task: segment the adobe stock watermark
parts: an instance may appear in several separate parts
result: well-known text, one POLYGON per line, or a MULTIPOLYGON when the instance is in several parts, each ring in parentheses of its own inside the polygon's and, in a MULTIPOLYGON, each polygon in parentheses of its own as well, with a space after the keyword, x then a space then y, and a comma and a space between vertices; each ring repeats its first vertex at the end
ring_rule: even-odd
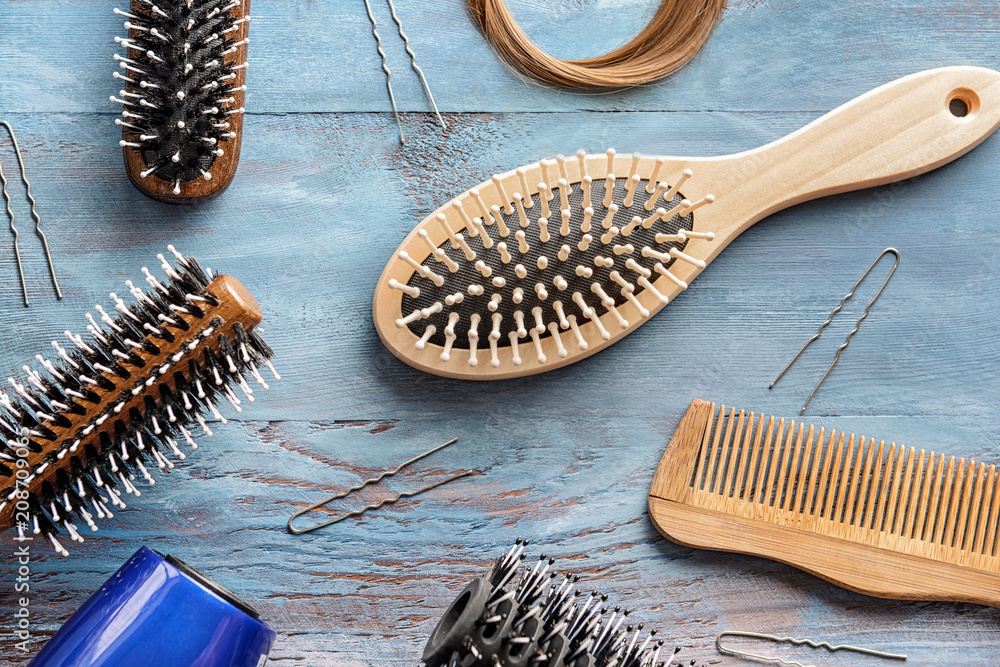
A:
POLYGON ((16 547, 13 554, 17 564, 14 590, 17 594, 16 599, 16 608, 13 614, 14 623, 13 632, 15 639, 15 647, 19 652, 28 653, 31 636, 30 605, 30 590, 31 567, 30 542, 34 541, 29 528, 31 521, 29 511, 29 497, 28 484, 30 477, 28 457, 29 453, 28 429, 21 429, 19 438, 8 442, 15 454, 15 490, 10 499, 14 504, 14 522, 18 529, 17 536, 13 539, 21 545, 16 547))

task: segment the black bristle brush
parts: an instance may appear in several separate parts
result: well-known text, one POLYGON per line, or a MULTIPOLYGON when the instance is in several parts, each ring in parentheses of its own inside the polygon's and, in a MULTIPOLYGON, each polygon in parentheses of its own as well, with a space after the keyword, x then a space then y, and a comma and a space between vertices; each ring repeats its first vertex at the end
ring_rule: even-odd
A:
POLYGON ((115 37, 125 53, 113 55, 121 70, 113 73, 125 86, 111 101, 122 104, 122 117, 115 122, 122 127, 122 145, 127 173, 133 184, 146 196, 169 203, 189 203, 220 195, 232 181, 238 165, 242 137, 250 0, 132 0, 128 12, 115 8, 115 13, 124 16, 128 37, 115 37))
POLYGON ((158 254, 167 279, 164 283, 142 268, 151 289, 147 292, 125 281, 135 301, 129 306, 113 292, 115 318, 98 304, 99 320, 87 312, 89 338, 66 331, 65 347, 56 340, 51 344, 59 358, 54 362, 37 354, 40 370, 25 366, 22 378, 8 378, 10 393, 0 392, 0 530, 16 526, 20 540, 31 534, 44 536, 60 554, 68 555, 56 535, 65 532, 71 540, 83 542, 76 525, 80 522, 97 531, 95 519, 112 518, 108 504, 123 509, 122 493, 140 495, 137 478, 154 483, 150 468, 173 469, 172 458, 185 459, 182 448, 196 448, 194 433, 213 434, 201 413, 225 423, 214 403, 227 400, 239 413, 241 401, 253 401, 253 391, 244 377, 251 376, 264 388, 268 387, 258 368, 265 366, 280 380, 269 360, 273 353, 253 329, 262 319, 261 309, 247 290, 233 277, 204 272, 195 260, 167 247, 177 260, 173 266, 158 254))
POLYGON ((664 640, 656 638, 656 631, 644 632, 642 624, 634 625, 629 622, 629 610, 605 606, 608 595, 576 589, 579 577, 549 572, 554 561, 543 554, 533 567, 523 566, 525 542, 519 538, 512 548, 491 564, 485 574, 473 580, 450 606, 428 640, 421 661, 423 667, 673 667, 679 648, 666 649, 664 640))

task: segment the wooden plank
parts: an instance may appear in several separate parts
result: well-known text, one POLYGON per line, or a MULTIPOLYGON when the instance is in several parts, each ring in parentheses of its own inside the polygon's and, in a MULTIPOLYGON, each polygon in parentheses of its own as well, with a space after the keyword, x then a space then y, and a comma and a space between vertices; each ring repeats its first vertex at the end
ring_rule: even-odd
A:
MULTIPOLYGON (((270 664, 289 666, 413 665, 437 619, 460 588, 518 534, 635 611, 635 616, 684 646, 682 656, 725 666, 744 663, 716 654, 713 637, 724 628, 777 632, 908 652, 913 664, 983 665, 1000 663, 1000 648, 981 639, 995 628, 995 611, 972 605, 894 602, 860 596, 773 561, 683 548, 658 536, 645 513, 647 488, 664 447, 692 397, 792 418, 882 279, 879 271, 773 391, 766 386, 882 248, 893 244, 904 255, 899 271, 810 407, 809 422, 990 463, 1000 459, 997 302, 1000 140, 995 137, 953 165, 909 182, 809 203, 778 214, 740 236, 677 301, 626 340, 577 365, 529 379, 479 385, 419 374, 392 357, 376 339, 369 310, 374 281, 400 240, 435 206, 496 172, 578 149, 699 156, 738 152, 777 139, 866 90, 913 71, 952 63, 1000 67, 995 2, 908 0, 890 4, 734 0, 717 32, 688 68, 660 85, 598 97, 559 92, 524 83, 499 63, 456 0, 396 4, 450 129, 441 135, 382 1, 374 0, 409 143, 399 146, 367 18, 361 2, 254 2, 246 132, 240 170, 230 191, 203 207, 183 209, 146 201, 126 182, 114 124, 113 36, 122 31, 111 0, 5 2, 0 27, 0 114, 17 129, 66 297, 57 303, 15 179, 12 188, 33 304, 22 308, 9 239, 0 243, 0 375, 16 370, 68 327, 82 332, 84 311, 140 272, 168 242, 240 278, 266 311, 263 328, 284 379, 165 479, 65 559, 37 551, 32 611, 40 639, 49 635, 141 544, 176 554, 258 605, 280 635, 270 664), (295 538, 282 529, 290 512, 455 435, 462 441, 419 465, 388 488, 402 491, 426 473, 474 467, 488 472, 322 532, 295 538)), ((606 51, 636 31, 655 6, 651 0, 511 4, 525 29, 552 53, 574 57, 606 51)), ((15 665, 9 622, 1 620, 0 654, 15 665)), ((2 585, 3 619, 14 603, 12 585, 2 585)), ((0 144, 0 162, 13 164, 7 144, 0 144)))
MULTIPOLYGON (((784 565, 757 558, 689 549, 659 538, 645 513, 647 485, 658 458, 680 415, 631 422, 577 416, 563 419, 501 417, 473 420, 458 414, 437 414, 423 419, 292 422, 243 421, 223 427, 174 473, 110 522, 67 560, 39 551, 34 564, 36 629, 49 634, 141 544, 180 556, 260 607, 279 635, 273 659, 277 664, 330 666, 370 664, 374 655, 392 665, 411 664, 443 610, 462 586, 518 535, 530 539, 532 557, 544 552, 558 558, 557 564, 635 610, 633 614, 684 646, 684 656, 738 665, 715 654, 714 635, 723 629, 756 629, 846 641, 909 653, 915 665, 939 660, 955 665, 989 663, 997 649, 974 640, 995 625, 994 611, 973 605, 893 602, 856 595, 784 565), (353 507, 435 476, 473 466, 485 473, 317 533, 294 537, 282 529, 291 512, 449 438, 460 434, 460 442, 413 467, 387 487, 341 507, 353 507)), ((910 420, 885 418, 889 429, 910 420)))
MULTIPOLYGON (((992 0, 904 0, 889 4, 822 0, 806 3, 747 0, 733 1, 714 35, 690 66, 663 83, 611 95, 586 95, 554 91, 525 82, 501 64, 472 22, 462 0, 436 0, 432 2, 400 2, 397 10, 441 110, 455 112, 487 112, 597 110, 828 110, 876 86, 909 73, 941 65, 966 64, 1000 68, 1000 56, 995 48, 998 17, 992 0)), ((252 112, 391 111, 371 29, 362 3, 297 1, 254 3, 251 31, 248 109, 252 112)), ((0 108, 7 112, 29 111, 118 113, 108 97, 121 87, 110 75, 115 69, 113 36, 124 34, 123 19, 111 12, 122 0, 37 0, 9 4, 4 14, 0 59, 9 73, 0 84, 0 108)), ((521 27, 549 52, 562 57, 592 56, 609 51, 637 33, 653 13, 653 0, 620 0, 612 3, 562 0, 550 3, 511 2, 521 27)), ((403 111, 425 112, 430 109, 383 0, 371 2, 389 60, 397 101, 403 111)))
MULTIPOLYGON (((679 134, 678 152, 711 154, 738 150, 788 132, 810 118, 803 114, 622 114, 610 125, 588 115, 571 124, 549 114, 463 118, 464 139, 446 144, 466 161, 394 145, 393 130, 378 116, 257 117, 250 119, 244 162, 231 193, 204 207, 180 209, 137 198, 122 171, 117 148, 109 139, 115 127, 94 116, 15 116, 66 297, 57 304, 49 288, 39 241, 31 234, 25 202, 15 194, 26 272, 35 301, 30 309, 17 308, 17 279, 10 255, 0 256, 0 277, 8 307, 6 326, 19 334, 0 341, 7 369, 17 369, 68 327, 83 330, 82 313, 148 264, 169 242, 242 280, 265 310, 265 330, 290 378, 274 401, 255 406, 261 419, 307 419, 324 412, 347 418, 425 413, 429 396, 445 411, 506 402, 526 414, 569 410, 625 418, 682 410, 693 394, 728 404, 793 416, 885 275, 881 267, 789 374, 770 393, 763 390, 882 248, 894 244, 903 254, 900 270, 811 406, 814 414, 865 414, 986 415, 999 396, 994 374, 1000 304, 990 297, 1000 264, 992 213, 1000 202, 991 178, 999 144, 996 137, 952 165, 904 184, 814 201, 774 215, 743 234, 677 300, 630 337, 593 358, 527 383, 460 384, 416 372, 394 359, 375 338, 369 315, 373 282, 403 235, 438 202, 478 181, 500 165, 507 167, 582 145, 593 151, 607 144, 665 152, 679 134), (627 402, 618 397, 634 378, 663 378, 647 391, 632 391, 627 402), (696 362, 680 377, 670 369, 696 362)), ((997 440, 984 432, 968 441, 974 455, 997 440)), ((905 432, 886 435, 908 445, 935 446, 905 432)))

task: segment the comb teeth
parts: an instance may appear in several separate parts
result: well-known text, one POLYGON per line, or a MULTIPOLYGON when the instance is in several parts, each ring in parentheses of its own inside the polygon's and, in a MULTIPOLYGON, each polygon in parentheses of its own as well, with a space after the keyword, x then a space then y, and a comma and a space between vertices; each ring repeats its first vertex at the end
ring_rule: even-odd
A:
POLYGON ((720 407, 717 417, 712 403, 700 445, 686 450, 693 456, 688 462, 687 504, 736 516, 988 571, 1000 572, 997 527, 1000 517, 1000 480, 996 466, 900 446, 810 425, 720 407))
POLYGON ((644 632, 643 625, 629 623, 629 611, 619 606, 612 608, 604 606, 608 596, 595 591, 586 593, 578 588, 579 576, 558 575, 550 569, 554 562, 543 554, 533 566, 523 565, 526 542, 518 538, 514 545, 465 589, 435 628, 424 652, 420 667, 451 667, 459 665, 543 665, 547 667, 591 666, 596 667, 672 667, 679 647, 671 652, 664 649, 664 640, 656 638, 656 631, 644 632))
POLYGON ((8 378, 9 392, 0 391, 0 441, 0 526, 16 525, 21 539, 28 533, 46 536, 58 553, 67 554, 55 535, 63 531, 74 541, 83 541, 74 522, 80 522, 97 531, 96 519, 113 517, 108 505, 124 509, 123 494, 141 495, 138 478, 154 485, 151 469, 173 469, 172 459, 185 459, 184 449, 197 449, 194 433, 212 434, 201 412, 226 423, 215 403, 227 400, 238 413, 244 402, 253 402, 253 392, 244 376, 250 376, 267 389, 258 367, 273 368, 269 360, 273 353, 252 328, 260 321, 260 312, 250 296, 233 278, 221 277, 213 281, 194 259, 182 256, 169 246, 177 261, 172 267, 159 255, 167 278, 163 283, 143 267, 150 289, 147 293, 126 282, 135 302, 130 306, 113 293, 115 317, 98 304, 99 319, 88 313, 90 339, 65 331, 65 342, 53 341, 56 362, 37 354, 41 371, 25 366, 23 379, 8 378))
MULTIPOLYGON (((683 251, 691 238, 714 241, 712 233, 685 234, 694 228, 694 211, 715 201, 711 194, 691 203, 679 190, 693 172, 665 173, 662 160, 655 161, 655 171, 645 181, 638 170, 642 156, 619 157, 622 174, 615 174, 614 150, 608 153, 605 178, 587 176, 587 157, 580 151, 575 162, 561 156, 497 177, 446 206, 434 217, 434 223, 418 230, 418 244, 396 254, 409 279, 387 279, 386 287, 399 293, 402 305, 394 326, 412 331, 414 350, 423 350, 430 344, 446 349, 439 359, 444 364, 477 366, 482 336, 472 319, 477 314, 494 334, 490 339, 490 367, 502 366, 500 351, 509 347, 508 364, 521 365, 520 344, 535 352, 529 357, 541 365, 611 339, 611 331, 625 330, 667 303, 666 291, 687 285, 670 271, 677 262, 704 269, 705 262, 683 251), (529 187, 529 171, 543 179, 529 187), (520 326, 521 319, 537 322, 530 330, 520 326), (578 323, 573 331, 569 315, 578 323), (458 314, 457 326, 448 326, 458 314), (659 289, 653 284, 664 276, 659 289)), ((604 156, 594 156, 589 170, 597 174, 605 164, 604 156)))
POLYGON ((227 141, 237 138, 229 119, 244 112, 240 104, 247 86, 238 84, 238 71, 246 66, 245 48, 249 38, 238 39, 247 18, 236 18, 242 0, 162 0, 156 3, 135 1, 129 11, 113 10, 126 19, 124 26, 130 32, 126 38, 115 37, 125 52, 114 56, 121 69, 112 75, 125 83, 120 98, 112 96, 111 101, 122 104, 122 118, 115 121, 123 130, 122 147, 139 151, 146 166, 140 175, 143 179, 154 176, 173 186, 173 195, 180 195, 180 185, 198 179, 212 180, 211 168, 217 158, 225 154, 227 141))

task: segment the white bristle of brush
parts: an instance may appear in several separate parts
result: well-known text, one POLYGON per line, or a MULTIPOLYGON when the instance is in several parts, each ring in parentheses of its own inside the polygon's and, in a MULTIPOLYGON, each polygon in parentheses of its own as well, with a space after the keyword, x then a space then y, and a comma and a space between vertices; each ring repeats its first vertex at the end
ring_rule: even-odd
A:
POLYGON ((280 380, 269 359, 273 353, 252 328, 246 329, 236 320, 225 322, 211 310, 225 302, 208 289, 211 279, 194 260, 167 246, 177 261, 171 266, 162 254, 157 256, 166 275, 163 282, 143 267, 151 291, 142 292, 129 281, 125 282, 136 302, 131 305, 112 292, 115 317, 98 303, 99 321, 88 312, 90 339, 65 331, 70 347, 53 340, 56 361, 37 355, 41 371, 24 366, 25 380, 7 378, 13 393, 0 392, 0 484, 9 481, 0 498, 0 512, 12 512, 12 524, 23 538, 26 533, 45 536, 59 554, 69 554, 56 536, 62 531, 73 541, 84 541, 73 521, 80 521, 96 532, 98 520, 113 517, 108 504, 124 509, 123 495, 141 496, 139 477, 148 485, 156 483, 149 471, 174 468, 170 458, 185 459, 183 448, 196 449, 195 429, 207 437, 213 434, 200 412, 210 412, 213 418, 225 423, 215 401, 228 401, 239 412, 242 401, 253 402, 253 392, 244 376, 252 377, 264 390, 269 387, 259 371, 265 366, 280 380), (180 348, 155 366, 149 364, 168 346, 180 348), (43 461, 25 467, 29 457, 45 453, 43 461), (102 412, 81 422, 98 405, 102 412), (14 470, 25 470, 14 485, 14 470), (238 387, 245 398, 237 398, 232 386, 238 387), (205 343, 218 342, 218 353, 205 343), (59 468, 53 477, 50 465, 59 468))
POLYGON ((245 51, 250 38, 240 38, 250 17, 237 18, 242 14, 242 0, 168 0, 157 4, 136 0, 127 12, 115 7, 114 13, 124 18, 127 36, 114 38, 123 51, 113 55, 119 67, 112 75, 125 87, 110 100, 121 105, 121 117, 115 121, 123 130, 121 147, 139 151, 146 167, 139 174, 141 179, 157 178, 172 186, 171 193, 179 196, 183 183, 213 179, 211 169, 216 160, 226 154, 230 141, 236 138, 231 120, 244 113, 242 102, 247 86, 237 84, 238 72, 246 67, 245 51))
POLYGON ((512 547, 495 560, 483 575, 472 582, 447 611, 432 633, 423 653, 421 667, 441 667, 470 664, 496 665, 513 664, 544 664, 548 667, 568 667, 574 665, 594 665, 600 667, 671 667, 680 649, 667 649, 655 630, 647 631, 642 623, 632 624, 629 610, 607 604, 609 596, 600 592, 581 588, 580 576, 557 573, 551 569, 555 561, 543 554, 533 564, 527 565, 524 550, 528 542, 518 538, 512 547))

